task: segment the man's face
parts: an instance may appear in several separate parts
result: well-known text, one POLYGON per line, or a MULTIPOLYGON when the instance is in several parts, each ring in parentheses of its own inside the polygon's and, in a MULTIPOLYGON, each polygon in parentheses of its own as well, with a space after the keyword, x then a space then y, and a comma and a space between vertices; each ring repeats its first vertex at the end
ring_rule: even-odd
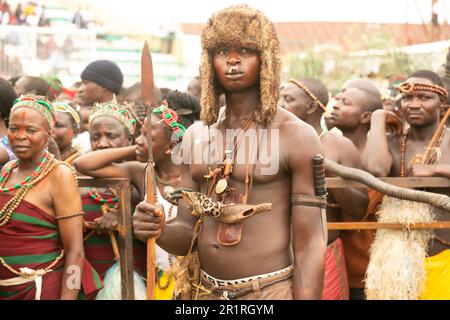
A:
POLYGON ((89 128, 91 147, 92 151, 103 149, 115 148, 124 147, 131 145, 132 140, 125 127, 117 120, 111 117, 103 116, 94 119, 91 123, 89 128))
POLYGON ((345 90, 337 95, 335 99, 335 103, 333 107, 332 111, 329 117, 328 116, 328 121, 331 127, 337 127, 338 129, 347 128, 356 128, 361 124, 361 120, 365 111, 362 106, 362 104, 364 97, 364 93, 356 88, 351 88, 345 90))
POLYGON ((83 80, 79 88, 78 89, 78 93, 77 97, 80 99, 82 106, 92 106, 94 103, 99 102, 104 102, 103 100, 107 90, 99 85, 91 81, 85 80, 83 80))
POLYGON ((308 106, 311 101, 311 98, 307 96, 305 92, 292 83, 287 83, 281 91, 278 105, 283 108, 291 112, 299 118, 304 120, 308 106))
POLYGON ((213 65, 216 78, 223 89, 230 92, 237 92, 251 88, 259 84, 260 65, 261 65, 260 59, 257 52, 248 48, 240 47, 223 47, 216 50, 213 57, 213 65))
MULTIPOLYGON (((439 116, 440 108, 443 103, 443 99, 436 93, 428 91, 415 90, 412 92, 403 94, 401 98, 401 109, 408 123, 413 127, 419 127, 424 126, 439 120, 439 116)), ((434 84, 430 80, 419 78, 410 78, 405 82, 414 83, 434 84)))

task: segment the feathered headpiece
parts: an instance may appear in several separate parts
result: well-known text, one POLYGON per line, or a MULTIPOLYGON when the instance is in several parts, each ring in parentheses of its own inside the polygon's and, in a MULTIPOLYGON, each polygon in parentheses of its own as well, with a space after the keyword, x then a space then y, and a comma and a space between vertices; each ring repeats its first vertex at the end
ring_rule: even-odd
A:
POLYGON ((212 63, 214 51, 223 46, 234 46, 247 47, 258 52, 261 61, 260 74, 260 102, 256 111, 255 120, 264 126, 270 124, 276 112, 279 91, 281 64, 279 44, 274 25, 263 13, 246 5, 235 5, 217 12, 211 17, 204 28, 201 36, 202 52, 200 67, 201 93, 201 120, 209 126, 217 121, 219 110, 219 103, 220 87, 216 80, 212 63))

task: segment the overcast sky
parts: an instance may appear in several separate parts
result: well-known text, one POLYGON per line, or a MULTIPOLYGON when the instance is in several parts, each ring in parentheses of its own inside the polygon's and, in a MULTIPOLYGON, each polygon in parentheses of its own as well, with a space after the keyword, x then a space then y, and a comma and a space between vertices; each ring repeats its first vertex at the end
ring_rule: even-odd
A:
MULTIPOLYGON (((77 3, 88 1, 88 5, 97 12, 106 13, 113 19, 125 20, 135 28, 142 29, 155 29, 162 25, 175 24, 182 22, 189 22, 204 23, 213 12, 236 3, 246 3, 261 10, 274 21, 345 21, 415 23, 429 22, 431 14, 431 0, 248 0, 244 1, 226 0, 124 0, 120 1, 102 0, 82 0, 77 3)), ((450 0, 439 0, 437 7, 441 21, 450 22, 450 0)))

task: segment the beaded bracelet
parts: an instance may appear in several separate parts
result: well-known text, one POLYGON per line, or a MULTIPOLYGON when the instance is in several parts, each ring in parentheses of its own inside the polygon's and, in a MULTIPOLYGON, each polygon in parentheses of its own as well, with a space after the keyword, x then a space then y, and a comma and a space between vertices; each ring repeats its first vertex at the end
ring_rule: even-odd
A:
POLYGON ((55 216, 55 219, 58 220, 69 219, 74 217, 81 216, 85 214, 84 211, 80 211, 73 214, 64 216, 55 216))

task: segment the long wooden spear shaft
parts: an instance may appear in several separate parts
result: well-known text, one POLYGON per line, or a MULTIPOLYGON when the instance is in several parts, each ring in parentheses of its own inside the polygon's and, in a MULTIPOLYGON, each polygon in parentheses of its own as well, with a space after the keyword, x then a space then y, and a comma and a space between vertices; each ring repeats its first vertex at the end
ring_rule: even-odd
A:
MULTIPOLYGON (((145 41, 141 56, 141 93, 143 101, 146 106, 147 122, 147 136, 148 158, 148 162, 146 176, 146 201, 151 204, 156 204, 155 193, 156 188, 155 179, 154 164, 153 160, 152 147, 151 118, 153 91, 154 84, 152 60, 151 55, 147 41, 145 41)), ((155 296, 155 238, 149 238, 147 241, 147 300, 154 300, 155 296)))

